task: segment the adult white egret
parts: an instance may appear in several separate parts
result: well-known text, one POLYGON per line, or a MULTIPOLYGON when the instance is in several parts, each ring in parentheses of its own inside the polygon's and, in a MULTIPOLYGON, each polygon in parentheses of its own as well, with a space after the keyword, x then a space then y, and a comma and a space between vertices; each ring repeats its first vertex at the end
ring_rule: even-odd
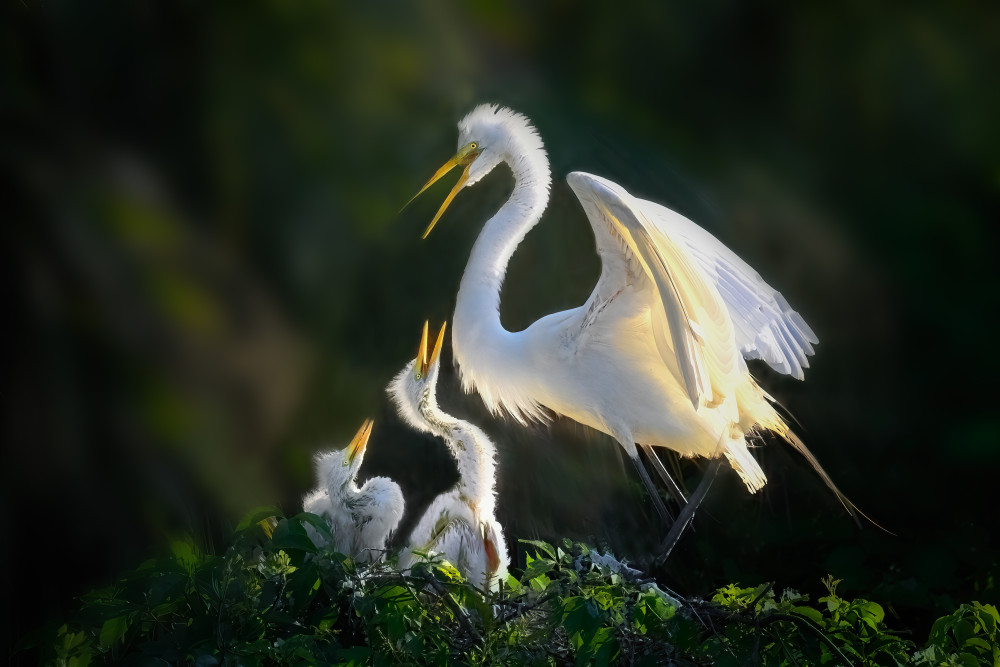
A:
MULTIPOLYGON (((303 498, 303 510, 321 516, 329 523, 334 541, 326 546, 359 560, 376 560, 385 549, 387 539, 397 526, 404 512, 404 499, 399 485, 386 477, 372 477, 359 488, 355 480, 362 463, 373 425, 373 420, 365 421, 348 446, 340 450, 319 453, 315 458, 317 488, 303 498)), ((311 539, 321 547, 325 541, 317 531, 307 526, 311 539)))
POLYGON ((465 391, 477 391, 493 413, 505 412, 521 422, 546 419, 546 409, 613 436, 630 456, 662 515, 665 510, 638 457, 636 442, 653 454, 653 447, 667 447, 683 456, 716 458, 724 455, 752 493, 767 482, 763 471, 748 450, 746 436, 757 430, 772 430, 801 451, 851 514, 856 511, 774 409, 770 398, 751 377, 744 359, 762 359, 776 370, 800 379, 818 340, 806 323, 758 273, 710 234, 685 217, 658 204, 634 197, 619 185, 584 172, 572 172, 567 180, 582 204, 591 225, 602 264, 601 275, 589 299, 582 306, 543 317, 521 332, 510 332, 502 326, 499 313, 500 292, 510 258, 527 232, 538 222, 549 200, 550 168, 540 136, 525 116, 497 105, 479 105, 459 123, 458 152, 435 173, 418 195, 452 168, 463 166, 462 174, 424 233, 425 239, 460 189, 476 183, 502 162, 510 166, 515 181, 511 196, 485 224, 475 243, 458 291, 453 330, 453 348, 465 391))
POLYGON ((506 576, 509 560, 503 530, 495 516, 496 499, 495 486, 495 447, 483 431, 471 424, 443 412, 437 403, 436 388, 439 371, 439 357, 446 327, 442 326, 432 350, 428 356, 428 327, 425 323, 417 356, 396 376, 387 389, 402 418, 415 429, 432 434, 444 440, 458 467, 459 479, 455 486, 434 499, 418 522, 405 549, 400 553, 400 568, 410 567, 417 560, 414 551, 440 554, 460 571, 473 585, 483 589, 490 586, 495 589, 506 576))

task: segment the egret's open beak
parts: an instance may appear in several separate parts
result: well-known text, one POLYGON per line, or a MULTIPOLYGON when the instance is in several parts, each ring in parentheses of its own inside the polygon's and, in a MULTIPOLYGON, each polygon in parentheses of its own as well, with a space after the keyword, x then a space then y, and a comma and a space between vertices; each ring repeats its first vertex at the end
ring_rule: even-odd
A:
POLYGON ((367 419, 356 434, 348 446, 348 453, 347 460, 352 465, 358 455, 362 455, 364 452, 370 437, 373 425, 373 419, 367 419))
POLYGON ((421 237, 425 240, 457 193, 464 185, 468 179, 469 166, 483 150, 474 142, 467 145, 461 149, 439 169, 412 199, 408 201, 404 208, 421 194, 429 187, 456 166, 461 165, 465 167, 462 174, 442 204, 437 213, 421 237))
POLYGON ((429 358, 427 353, 428 343, 428 335, 429 323, 425 322, 423 329, 422 336, 414 366, 415 377, 418 379, 425 377, 430 366, 437 361, 443 344, 446 327, 446 321, 442 326, 440 330, 434 347, 429 358))

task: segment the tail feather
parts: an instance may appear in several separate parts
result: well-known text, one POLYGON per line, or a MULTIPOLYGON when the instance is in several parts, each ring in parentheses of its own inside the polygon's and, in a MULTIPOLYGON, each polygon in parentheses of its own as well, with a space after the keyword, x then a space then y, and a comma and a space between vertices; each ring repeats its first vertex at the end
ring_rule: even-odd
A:
POLYGON ((781 435, 788 443, 802 455, 813 468, 824 482, 833 492, 860 529, 861 524, 859 516, 864 518, 880 529, 890 534, 895 534, 883 527, 859 509, 846 495, 842 493, 816 458, 800 438, 787 427, 781 435))
POLYGON ((731 466, 736 471, 751 493, 758 491, 766 484, 766 476, 756 460, 750 453, 743 440, 730 442, 726 447, 725 455, 731 466))

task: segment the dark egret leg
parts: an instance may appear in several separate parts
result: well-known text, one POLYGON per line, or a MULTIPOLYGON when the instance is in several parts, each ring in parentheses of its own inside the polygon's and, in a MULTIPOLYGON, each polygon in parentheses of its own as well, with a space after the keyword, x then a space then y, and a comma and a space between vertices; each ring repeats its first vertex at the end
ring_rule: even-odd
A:
POLYGON ((679 540, 685 529, 692 521, 695 513, 707 494, 724 460, 722 457, 712 460, 705 472, 704 476, 680 513, 660 547, 660 554, 656 560, 659 564, 665 561, 679 540))
POLYGON ((669 495, 680 505, 684 504, 688 501, 678 484, 670 474, 657 454, 654 447, 649 445, 640 445, 647 456, 658 475, 667 488, 669 495))
POLYGON ((673 518, 660 497, 657 489, 653 483, 640 459, 630 432, 628 430, 624 430, 619 433, 617 438, 628 454, 647 489, 655 508, 661 519, 665 524, 673 521, 673 518))
POLYGON ((667 509, 658 491, 636 452, 632 460, 644 483, 650 496, 654 506, 661 519, 665 524, 673 522, 673 517, 667 509))

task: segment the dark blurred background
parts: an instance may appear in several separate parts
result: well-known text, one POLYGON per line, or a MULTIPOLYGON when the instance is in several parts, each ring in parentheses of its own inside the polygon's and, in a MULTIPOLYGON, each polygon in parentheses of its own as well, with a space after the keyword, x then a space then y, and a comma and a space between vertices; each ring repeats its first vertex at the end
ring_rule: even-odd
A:
MULTIPOLYGON (((0 176, 7 343, 3 347, 3 571, 8 642, 70 613, 76 595, 163 551, 168 540, 184 533, 217 550, 239 515, 256 505, 275 504, 292 514, 312 481, 311 457, 318 449, 343 446, 366 416, 378 420, 362 475, 393 476, 408 495, 407 524, 456 475, 441 443, 406 432, 387 403, 383 387, 414 353, 421 324, 449 319, 466 257, 483 222, 511 190, 503 169, 460 196, 430 240, 418 238, 451 182, 398 210, 455 148, 456 122, 478 102, 502 102, 532 117, 551 154, 555 182, 550 209, 513 258, 501 306, 507 328, 520 329, 542 314, 583 303, 600 271, 588 224, 563 179, 571 169, 592 171, 683 212, 717 235, 786 295, 822 339, 804 383, 752 368, 799 423, 799 431, 849 497, 894 534, 854 525, 806 464, 776 442, 758 452, 771 484, 750 497, 731 472, 721 475, 696 526, 658 576, 683 595, 704 595, 723 583, 774 581, 818 596, 825 573, 845 579, 840 591, 885 602, 891 625, 925 634, 931 620, 964 600, 998 600, 997 481, 1000 447, 995 330, 1000 210, 1000 11, 995 3, 639 3, 624 14, 621 3, 151 2, 114 3, 22 0, 4 3, 0 23, 0 176)), ((495 435, 501 456, 500 513, 509 537, 587 539, 639 562, 662 535, 629 466, 612 440, 567 422, 525 429, 489 418, 478 398, 461 395, 449 364, 442 379, 442 403, 495 435)), ((682 463, 690 484, 700 467, 682 463)))

